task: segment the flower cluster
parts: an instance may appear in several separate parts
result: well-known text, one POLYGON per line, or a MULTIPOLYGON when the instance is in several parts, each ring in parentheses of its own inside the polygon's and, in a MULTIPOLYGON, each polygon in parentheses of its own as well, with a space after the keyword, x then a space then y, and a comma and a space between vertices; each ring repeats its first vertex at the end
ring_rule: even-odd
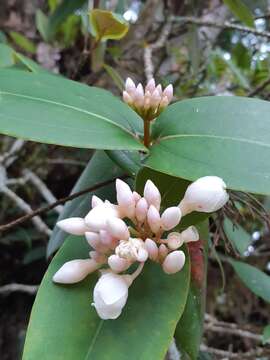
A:
POLYGON ((123 92, 123 100, 138 113, 141 117, 150 121, 157 117, 169 104, 173 97, 173 87, 170 83, 163 91, 160 84, 156 86, 154 78, 149 81, 144 89, 141 83, 136 86, 132 79, 127 78, 125 85, 125 89, 123 92))
POLYGON ((96 196, 92 196, 92 208, 84 218, 71 218, 59 221, 57 225, 66 232, 76 235, 84 235, 92 249, 89 253, 89 259, 79 260, 73 260, 66 263, 57 271, 53 278, 54 282, 67 284, 81 281, 90 273, 106 265, 105 269, 101 270, 101 276, 94 289, 94 306, 99 316, 103 319, 116 319, 120 314, 127 301, 129 287, 142 270, 145 262, 149 260, 159 263, 166 274, 174 274, 183 268, 185 261, 185 254, 180 248, 185 243, 199 240, 199 235, 197 230, 193 225, 181 232, 172 231, 180 222, 182 217, 193 211, 212 212, 221 208, 228 200, 225 183, 220 178, 213 176, 208 176, 199 179, 190 185, 178 206, 169 207, 161 212, 161 194, 153 182, 149 179, 145 184, 143 196, 130 189, 129 185, 119 179, 116 180, 117 205, 102 200, 96 196), (126 271, 134 264, 138 265, 136 271, 130 274, 126 271), (128 221, 128 226, 123 219, 128 221))

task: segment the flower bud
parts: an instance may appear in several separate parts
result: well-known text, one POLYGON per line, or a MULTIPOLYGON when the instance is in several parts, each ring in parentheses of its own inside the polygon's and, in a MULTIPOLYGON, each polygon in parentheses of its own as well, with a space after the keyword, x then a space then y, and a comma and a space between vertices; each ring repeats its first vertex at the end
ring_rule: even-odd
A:
POLYGON ((166 97, 162 97, 162 98, 159 105, 160 109, 163 109, 169 105, 169 101, 167 97, 165 96, 166 97))
POLYGON ((155 88, 155 81, 153 78, 149 80, 145 88, 145 92, 147 92, 147 91, 151 94, 154 92, 155 88))
POLYGON ((145 247, 140 247, 138 250, 137 256, 137 260, 140 262, 145 262, 148 258, 148 252, 145 247))
POLYGON ((157 89, 153 92, 151 99, 151 107, 153 108, 157 108, 161 100, 161 95, 157 89))
POLYGON ((66 262, 54 275, 52 280, 56 283, 69 284, 76 283, 82 280, 89 274, 98 269, 100 265, 94 260, 92 259, 87 259, 83 260, 82 259, 78 260, 74 260, 66 262))
POLYGON ((198 231, 195 226, 189 226, 187 229, 182 232, 181 233, 181 237, 184 243, 185 241, 185 243, 197 241, 199 240, 199 235, 198 231))
POLYGON ((145 246, 148 253, 149 258, 154 261, 157 259, 158 255, 158 248, 156 243, 151 239, 147 238, 145 241, 145 246))
POLYGON ((119 205, 120 209, 122 215, 130 218, 134 217, 135 211, 135 202, 132 191, 131 190, 129 186, 123 181, 117 178, 116 183, 117 201, 119 205))
POLYGON ((166 245, 165 244, 161 244, 159 247, 159 261, 162 262, 163 262, 163 261, 168 254, 169 251, 166 245))
POLYGON ((159 83, 156 87, 156 91, 158 92, 161 97, 162 95, 162 87, 159 83))
POLYGON ((138 85, 135 91, 135 96, 134 103, 136 107, 142 107, 144 103, 144 91, 142 85, 143 84, 138 84, 138 85))
POLYGON ((158 189, 155 185, 151 180, 147 180, 147 181, 144 188, 144 197, 149 205, 153 205, 155 206, 157 210, 159 210, 161 201, 161 197, 160 193, 158 189))
POLYGON ((103 203, 103 202, 98 196, 94 195, 92 196, 92 200, 91 202, 92 208, 96 207, 96 206, 104 204, 103 203))
POLYGON ((226 185, 222 179, 216 176, 206 176, 201 178, 200 178, 188 186, 185 194, 183 199, 180 203, 179 206, 182 212, 182 216, 194 211, 210 213, 218 210, 225 205, 229 198, 229 196, 226 190, 226 185))
POLYGON ((100 318, 105 320, 108 319, 115 319, 119 317, 126 303, 128 296, 128 289, 132 281, 130 275, 118 275, 111 272, 107 272, 101 276, 96 285, 93 292, 94 303, 92 304, 95 308, 100 318))
POLYGON ((86 232, 85 235, 87 241, 91 247, 95 250, 96 250, 100 252, 105 252, 105 254, 108 250, 108 247, 101 243, 99 234, 92 232, 86 232))
POLYGON ((177 207, 169 207, 171 208, 167 208, 163 213, 161 217, 161 223, 164 230, 170 230, 174 228, 174 227, 178 225, 181 219, 181 210, 177 207))
POLYGON ((175 250, 182 246, 184 242, 184 240, 181 235, 180 233, 176 232, 170 232, 167 238, 167 242, 168 246, 171 250, 175 250))
POLYGON ((167 97, 168 101, 168 102, 172 102, 171 101, 173 97, 173 87, 170 83, 164 90, 163 93, 163 97, 167 97))
POLYGON ((117 241, 115 241, 115 240, 109 232, 105 230, 100 230, 99 235, 100 240, 101 244, 106 246, 110 248, 110 249, 114 249, 116 245, 117 241))
POLYGON ((135 202, 135 204, 141 199, 141 195, 135 191, 133 191, 133 198, 135 202))
POLYGON ((159 213, 157 209, 152 205, 150 205, 150 206, 147 213, 147 219, 149 226, 153 233, 157 233, 160 229, 161 225, 161 221, 159 213))
POLYGON ((119 215, 118 211, 116 210, 115 206, 109 203, 104 203, 95 207, 86 215, 85 219, 84 219, 86 224, 92 232, 93 231, 97 231, 101 230, 106 229, 107 218, 111 218, 118 217, 119 215))
POLYGON ((165 259, 162 265, 162 267, 165 273, 169 274, 173 274, 181 270, 183 267, 185 263, 185 256, 184 252, 180 250, 181 251, 174 251, 168 254, 165 259))
POLYGON ((128 240, 130 236, 130 234, 127 226, 124 221, 118 218, 109 218, 107 221, 107 231, 114 237, 123 240, 128 240))
POLYGON ((148 204, 144 197, 142 198, 137 202, 135 210, 135 215, 137 219, 139 222, 143 222, 146 218, 148 209, 148 204))
POLYGON ((127 91, 123 91, 123 98, 124 102, 128 104, 128 105, 132 105, 133 104, 133 100, 131 96, 127 91))
POLYGON ((68 218, 57 222, 57 226, 64 231, 73 235, 84 235, 85 232, 89 230, 89 228, 87 227, 83 218, 75 217, 71 217, 73 218, 68 218))
POLYGON ((128 269, 131 264, 131 262, 125 259, 118 256, 118 255, 112 254, 108 259, 108 264, 112 270, 113 271, 117 273, 122 272, 128 269))
POLYGON ((125 85, 125 90, 130 94, 134 94, 132 93, 136 90, 136 86, 132 79, 128 77, 126 80, 125 85))

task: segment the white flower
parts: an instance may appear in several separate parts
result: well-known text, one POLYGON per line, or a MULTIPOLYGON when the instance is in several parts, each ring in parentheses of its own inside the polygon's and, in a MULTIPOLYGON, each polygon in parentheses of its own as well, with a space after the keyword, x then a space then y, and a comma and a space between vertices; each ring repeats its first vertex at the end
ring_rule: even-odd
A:
POLYGON ((89 274, 98 269, 101 266, 95 260, 91 259, 86 259, 84 260, 80 259, 78 260, 72 260, 67 262, 55 273, 53 277, 53 281, 57 283, 69 284, 76 283, 82 280, 89 274))
POLYGON ((84 219, 79 217, 71 217, 73 218, 68 218, 57 222, 57 226, 66 232, 71 234, 74 235, 84 235, 85 232, 90 230, 89 229, 86 225, 84 219))
POLYGON ((128 275, 118 275, 111 272, 105 272, 100 278, 95 286, 93 295, 94 301, 93 305, 95 308, 100 318, 105 320, 108 319, 115 319, 119 317, 126 303, 128 296, 128 289, 132 282, 132 278, 128 275))
POLYGON ((175 250, 183 245, 184 241, 184 239, 182 238, 180 233, 176 232, 172 232, 168 234, 167 241, 168 246, 171 250, 175 250))
POLYGON ((161 197, 160 193, 158 189, 155 185, 151 180, 147 180, 147 181, 144 188, 144 197, 149 205, 151 205, 155 206, 157 210, 159 210, 161 202, 161 197))
POLYGON ((229 198, 229 196, 226 190, 226 185, 222 179, 216 176, 206 176, 201 178, 200 178, 188 186, 183 199, 179 205, 183 216, 193 211, 203 212, 210 213, 218 210, 225 205, 229 198))
POLYGON ((198 241, 199 239, 199 233, 195 226, 190 226, 180 234, 181 238, 182 238, 183 242, 187 243, 190 242, 198 241))
POLYGON ((107 220, 112 218, 119 217, 119 213, 117 210, 116 206, 109 203, 104 203, 96 206, 87 214, 85 218, 85 222, 88 227, 91 231, 97 231, 106 229, 107 220))
POLYGON ((181 270, 183 267, 185 263, 185 256, 184 252, 180 250, 181 251, 174 251, 168 254, 165 259, 162 265, 162 267, 165 273, 169 274, 173 274, 181 270))
POLYGON ((118 256, 132 262, 137 261, 141 262, 145 262, 147 260, 148 256, 148 252, 147 252, 145 244, 143 240, 136 238, 129 238, 129 240, 121 240, 118 246, 116 247, 115 252, 118 256))

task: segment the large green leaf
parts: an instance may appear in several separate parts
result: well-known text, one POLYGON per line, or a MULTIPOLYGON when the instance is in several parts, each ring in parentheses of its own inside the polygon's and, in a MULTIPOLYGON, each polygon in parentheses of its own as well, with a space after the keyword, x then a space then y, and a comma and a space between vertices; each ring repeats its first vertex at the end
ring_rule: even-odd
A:
POLYGON ((227 184, 229 188, 256 193, 270 194, 270 168, 265 165, 269 163, 270 153, 270 103, 262 100, 238 97, 204 97, 178 102, 168 107, 157 120, 153 127, 153 137, 155 142, 150 151, 150 155, 146 165, 156 170, 175 176, 190 180, 194 180, 202 176, 215 175, 222 177, 227 184))
MULTIPOLYGON (((144 166, 139 172, 136 178, 136 185, 137 191, 141 194, 143 194, 144 185, 148 179, 152 180, 158 188, 161 194, 162 198, 162 202, 161 204, 163 208, 170 206, 174 206, 178 205, 180 201, 183 197, 187 187, 191 182, 175 177, 155 171, 144 166)), ((191 225, 198 223, 207 218, 210 214, 194 212, 182 218, 180 224, 177 228, 184 229, 191 225)))
POLYGON ((177 323, 184 309, 188 291, 190 270, 188 257, 185 265, 182 271, 174 275, 166 275, 157 264, 148 263, 142 273, 135 281, 130 288, 128 302, 121 316, 116 320, 101 321, 98 317, 94 309, 91 305, 93 288, 97 279, 96 275, 91 275, 85 280, 79 284, 67 286, 56 285, 52 283, 52 276, 64 262, 76 258, 86 258, 89 250, 85 240, 80 237, 71 237, 65 243, 53 260, 41 284, 32 312, 25 345, 23 360, 35 360, 39 358, 43 360, 56 360, 60 359, 71 360, 109 360, 113 359, 122 360, 147 360, 151 359, 163 360, 172 338, 177 323))
POLYGON ((235 271, 244 284, 255 294, 263 299, 268 302, 270 302, 270 277, 260 270, 255 267, 248 264, 230 259, 229 260, 235 271))
POLYGON ((223 0, 224 2, 235 16, 241 20, 242 22, 248 26, 252 27, 254 26, 254 22, 252 13, 246 5, 242 0, 223 0))
POLYGON ((7 70, 0 70, 0 133, 35 141, 70 146, 86 148, 142 150, 143 146, 136 137, 136 133, 141 130, 142 122, 139 116, 130 108, 105 90, 84 85, 60 77, 42 73, 36 74, 7 70))
MULTIPOLYGON (((97 151, 93 156, 79 178, 72 190, 71 194, 75 193, 82 190, 118 176, 123 175, 123 171, 116 166, 103 151, 97 151)), ((91 196, 95 194, 111 201, 115 201, 115 184, 110 184, 92 192, 74 199, 66 204, 63 210, 59 216, 58 221, 62 219, 74 216, 85 216, 90 209, 91 200, 91 196)), ((57 227, 55 227, 49 242, 47 250, 47 255, 49 256, 59 248, 62 244, 67 235, 66 233, 57 227)))
POLYGON ((250 234, 242 227, 240 225, 236 226, 227 218, 226 217, 224 224, 224 229, 227 236, 233 247, 236 248, 240 255, 243 256, 247 250, 248 246, 252 244, 252 238, 250 234))
POLYGON ((209 235, 209 228, 208 221, 204 221, 198 225, 198 228, 200 235, 201 242, 191 243, 189 247, 189 251, 191 264, 191 282, 187 301, 184 312, 176 328, 175 337, 177 346, 188 355, 193 360, 197 359, 202 337, 204 320, 206 289, 207 267, 207 261, 208 257, 207 252, 207 243, 209 235), (203 249, 200 245, 204 245, 203 249))

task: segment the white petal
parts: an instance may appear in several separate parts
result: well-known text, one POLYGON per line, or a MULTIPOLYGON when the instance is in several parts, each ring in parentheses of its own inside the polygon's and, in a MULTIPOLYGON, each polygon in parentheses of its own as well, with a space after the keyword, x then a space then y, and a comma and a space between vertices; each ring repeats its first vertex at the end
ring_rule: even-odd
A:
POLYGON ((115 207, 112 204, 108 203, 104 203, 104 204, 96 206, 86 215, 85 220, 86 225, 88 226, 91 231, 97 231, 106 229, 106 225, 107 221, 108 218, 117 217, 119 214, 115 207))
POLYGON ((71 234, 74 235, 84 235, 85 232, 89 230, 89 228, 87 227, 83 218, 75 217, 71 217, 73 218, 68 218, 57 222, 57 226, 66 232, 71 234))
POLYGON ((149 257, 150 259, 155 261, 157 259, 158 255, 158 248, 156 243, 151 239, 147 238, 145 241, 145 246, 148 252, 149 257))
POLYGON ((140 262, 145 262, 148 258, 148 252, 145 248, 141 248, 138 250, 137 259, 140 262))
POLYGON ((191 226, 182 232, 181 233, 181 237, 185 243, 197 241, 199 240, 199 235, 198 231, 195 226, 191 226))
POLYGON ((128 77, 126 80, 125 84, 125 88, 127 92, 131 94, 136 90, 136 86, 132 79, 128 77))
POLYGON ((160 193, 158 189, 155 185, 151 180, 147 180, 147 181, 144 188, 144 197, 149 205, 154 205, 159 211, 161 201, 161 197, 160 193))
POLYGON ((117 273, 120 272, 127 270, 131 264, 128 260, 121 258, 117 255, 113 254, 108 259, 108 264, 112 270, 113 271, 117 273))
POLYGON ((135 210, 135 215, 137 219, 139 222, 143 222, 146 218, 148 209, 148 204, 145 198, 142 198, 137 202, 135 210))
POLYGON ((163 94, 164 98, 165 97, 165 95, 170 103, 173 97, 173 86, 170 84, 164 89, 163 94))
POLYGON ((159 83, 156 87, 156 91, 158 92, 161 97, 162 95, 162 87, 159 83))
POLYGON ((130 234, 127 226, 124 221, 118 218, 112 218, 114 217, 107 219, 107 231, 114 237, 123 240, 128 240, 130 236, 130 234))
POLYGON ((203 212, 210 213, 219 210, 228 201, 229 197, 228 193, 226 191, 226 185, 222 179, 218 177, 214 176, 208 176, 200 178, 188 186, 184 197, 179 206, 181 210, 183 215, 185 215, 193 211, 203 212))
POLYGON ((96 207, 96 206, 104 204, 103 203, 103 202, 100 198, 95 195, 92 196, 92 200, 91 202, 92 208, 96 207))
POLYGON ((127 184, 123 181, 117 178, 116 183, 117 201, 120 207, 120 210, 124 217, 125 216, 130 217, 134 217, 135 211, 135 202, 133 194, 128 184, 127 184))
POLYGON ((82 280, 89 274, 94 271, 98 269, 100 265, 95 261, 92 259, 87 259, 83 260, 74 260, 67 262, 57 271, 53 277, 53 281, 57 283, 69 284, 76 283, 82 280))
POLYGON ((162 215, 161 218, 162 227, 166 230, 170 230, 174 228, 174 227, 178 225, 181 219, 181 210, 177 207, 170 207, 165 210, 162 215))
POLYGON ((183 245, 184 241, 180 233, 176 232, 170 232, 167 238, 167 242, 168 246, 171 250, 175 250, 183 245))
POLYGON ((185 263, 185 255, 183 251, 174 251, 167 255, 162 265, 162 267, 165 273, 169 274, 173 274, 181 270, 183 267, 185 263))
POLYGON ((135 202, 135 204, 141 199, 141 195, 135 191, 133 191, 133 198, 135 202))
POLYGON ((155 206, 151 205, 150 206, 147 213, 147 220, 151 230, 154 232, 152 233, 157 233, 160 229, 161 225, 161 221, 159 213, 155 206))

